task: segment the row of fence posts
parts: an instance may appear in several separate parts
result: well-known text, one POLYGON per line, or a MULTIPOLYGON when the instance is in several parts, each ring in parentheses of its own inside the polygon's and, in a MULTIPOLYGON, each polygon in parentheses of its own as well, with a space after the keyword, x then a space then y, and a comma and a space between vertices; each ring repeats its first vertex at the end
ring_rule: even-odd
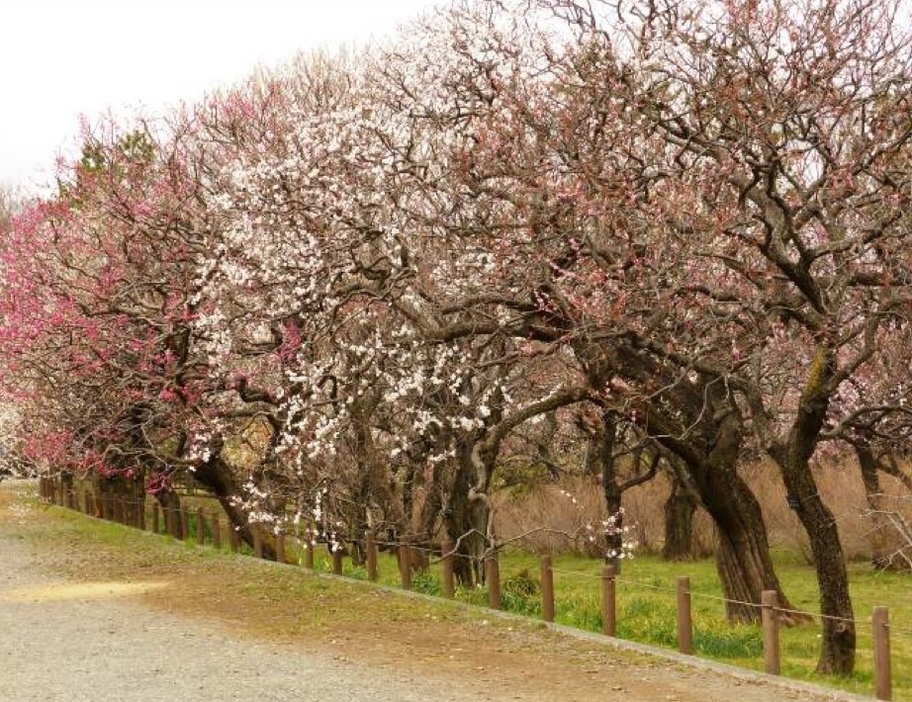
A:
MULTIPOLYGON (((875 698, 881 700, 892 700, 891 664, 888 608, 876 607, 873 612, 872 622, 875 698)), ((765 673, 780 675, 779 612, 776 590, 763 591, 760 608, 765 673)), ((693 654, 693 622, 691 614, 691 592, 689 576, 679 576, 676 589, 678 649, 682 654, 693 654)), ((618 574, 616 565, 604 565, 601 574, 601 598, 602 634, 615 637, 617 628, 617 608, 616 589, 618 574)), ((111 496, 104 496, 96 500, 92 492, 85 492, 85 512, 90 515, 98 514, 104 519, 126 523, 123 518, 126 513, 123 501, 111 496)), ((544 621, 551 623, 555 617, 554 573, 551 555, 542 555, 540 560, 542 609, 544 621)), ((485 556, 484 565, 489 604, 492 609, 501 609, 501 589, 498 550, 492 549, 485 556)), ((77 509, 75 493, 60 482, 41 477, 39 490, 43 499, 71 509, 77 509)), ((441 546, 442 592, 445 598, 452 599, 455 595, 454 559, 456 555, 456 544, 446 540, 441 546)), ((410 590, 416 548, 407 543, 400 543, 397 555, 401 588, 410 590)), ((374 533, 367 532, 365 562, 368 580, 378 580, 378 545, 374 533)), ((203 508, 195 510, 196 544, 205 545, 206 518, 203 508)), ((343 549, 329 546, 332 574, 343 575, 343 549)), ((222 548, 220 520, 217 513, 211 516, 209 523, 214 548, 222 548)), ((264 552, 262 535, 257 525, 251 524, 254 557, 263 558, 264 552)), ((314 571, 315 544, 309 539, 304 542, 304 567, 314 571)), ((279 531, 276 535, 276 561, 286 563, 285 534, 279 531)), ((161 509, 157 501, 153 506, 151 527, 152 533, 161 533, 161 509)), ((239 533, 229 524, 227 530, 230 551, 237 553, 240 547, 239 533)), ((181 507, 182 540, 189 540, 190 509, 181 507)), ((165 510, 166 533, 175 534, 177 510, 165 510)), ((146 529, 144 502, 140 503, 136 523, 127 525, 146 529)))

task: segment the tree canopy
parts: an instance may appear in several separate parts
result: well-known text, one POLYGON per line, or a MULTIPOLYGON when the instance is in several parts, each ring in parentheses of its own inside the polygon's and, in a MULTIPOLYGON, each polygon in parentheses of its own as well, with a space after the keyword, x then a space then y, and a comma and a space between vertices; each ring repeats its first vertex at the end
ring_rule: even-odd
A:
POLYGON ((291 503, 340 539, 339 526, 432 531, 440 526, 475 554, 495 540, 491 481, 502 462, 554 441, 557 426, 578 445, 594 445, 609 507, 619 508, 621 491, 664 465, 695 492, 720 528, 720 566, 731 599, 759 603, 761 589, 779 589, 758 504, 736 469, 748 455, 772 457, 809 537, 820 585, 824 635, 819 670, 843 673, 852 670, 855 635, 844 560, 832 514, 819 495, 811 463, 830 452, 851 449, 901 456, 909 433, 912 151, 912 54, 899 0, 760 0, 743 4, 697 0, 513 2, 460 3, 418 22, 387 45, 351 56, 311 56, 155 121, 102 125, 84 135, 83 157, 62 174, 57 197, 31 203, 2 228, 0 322, 3 394, 29 419, 22 446, 34 462, 164 488, 174 473, 187 469, 217 488, 238 519, 281 525, 291 503), (618 448, 647 456, 632 475, 619 475, 618 448), (413 497, 420 484, 428 495, 419 515, 413 497))

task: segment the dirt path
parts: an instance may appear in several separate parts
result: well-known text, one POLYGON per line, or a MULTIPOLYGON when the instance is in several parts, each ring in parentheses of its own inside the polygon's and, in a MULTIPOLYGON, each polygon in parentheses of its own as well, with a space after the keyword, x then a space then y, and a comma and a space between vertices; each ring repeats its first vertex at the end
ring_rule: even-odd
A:
MULTIPOLYGON (((770 702, 785 700, 861 699, 836 693, 817 693, 801 687, 785 687, 745 674, 734 677, 706 667, 696 668, 672 661, 619 652, 596 637, 570 637, 535 626, 473 615, 442 620, 436 614, 412 615, 422 605, 395 594, 344 583, 328 583, 329 592, 351 587, 374 604, 368 616, 350 612, 336 627, 308 626, 289 637, 264 619, 317 616, 319 608, 336 608, 337 601, 316 599, 293 603, 297 610, 277 611, 258 603, 275 598, 269 593, 238 601, 229 583, 236 578, 268 580, 278 569, 250 559, 214 558, 182 565, 182 551, 174 551, 172 572, 181 571, 180 589, 164 578, 170 570, 152 565, 152 556, 143 555, 142 565, 116 563, 118 553, 86 542, 86 537, 67 533, 65 549, 35 549, 34 535, 22 537, 44 519, 49 530, 65 519, 55 512, 26 514, 13 503, 0 513, 0 701, 73 702, 107 700, 122 702, 184 702, 229 700, 343 702, 445 700, 453 702, 525 700, 531 702, 641 702, 770 702), (67 574, 66 579, 49 573, 49 569, 67 574), (195 570, 206 571, 198 578, 191 577, 195 570)), ((151 551, 166 550, 150 536, 151 551)), ((129 532, 124 539, 141 539, 139 532, 129 532)))
MULTIPOLYGON (((37 574, 22 547, 4 534, 0 539, 0 561, 3 565, 0 595, 0 700, 11 702, 97 702, 102 699, 123 702, 177 702, 234 700, 350 702, 384 699, 414 702, 427 699, 408 678, 375 672, 364 666, 342 665, 330 655, 307 654, 279 646, 252 642, 229 636, 216 628, 186 619, 174 621, 131 600, 144 588, 117 587, 117 583, 75 586, 37 574)), ((454 695, 452 699, 469 702, 469 696, 454 695)))

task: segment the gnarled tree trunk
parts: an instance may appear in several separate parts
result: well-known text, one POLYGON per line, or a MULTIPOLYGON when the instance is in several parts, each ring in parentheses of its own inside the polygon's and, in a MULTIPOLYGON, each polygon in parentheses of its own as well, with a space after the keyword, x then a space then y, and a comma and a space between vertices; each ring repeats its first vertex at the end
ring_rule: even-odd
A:
POLYGON ((477 472, 471 455, 475 444, 467 439, 460 442, 458 460, 446 503, 442 510, 443 521, 447 537, 457 545, 454 561, 454 574, 457 581, 468 588, 484 581, 483 557, 487 546, 486 539, 490 516, 490 509, 487 501, 478 497, 475 493, 477 482, 477 472))
POLYGON ((867 444, 856 444, 855 449, 858 458, 872 525, 870 533, 871 561, 874 568, 908 572, 912 567, 912 557, 908 552, 911 545, 904 521, 886 504, 879 478, 879 472, 883 471, 899 480, 912 490, 912 481, 899 467, 892 455, 876 456, 871 446, 867 444))
MULTIPOLYGON (((229 528, 234 528, 242 540, 252 548, 254 547, 254 537, 252 528, 247 519, 247 515, 233 502, 232 497, 241 495, 241 487, 236 481, 229 467, 217 455, 197 468, 193 476, 203 485, 212 491, 225 511, 229 519, 229 528)), ((262 529, 260 533, 264 559, 275 560, 277 556, 275 535, 271 531, 262 529)))
POLYGON ((796 513, 809 538, 819 587, 822 622, 821 650, 816 672, 826 674, 850 675, 854 669, 856 642, 856 634, 845 559, 834 517, 822 500, 810 466, 829 407, 832 380, 835 375, 835 357, 825 346, 819 346, 810 371, 793 424, 786 439, 772 447, 771 454, 778 465, 790 497, 797 506, 796 513))
POLYGON ((691 492, 681 485, 679 480, 673 476, 671 486, 671 491, 664 505, 664 514, 665 518, 664 531, 665 537, 662 552, 663 559, 670 561, 689 561, 694 560, 693 537, 693 525, 694 517, 698 504, 698 500, 691 492))

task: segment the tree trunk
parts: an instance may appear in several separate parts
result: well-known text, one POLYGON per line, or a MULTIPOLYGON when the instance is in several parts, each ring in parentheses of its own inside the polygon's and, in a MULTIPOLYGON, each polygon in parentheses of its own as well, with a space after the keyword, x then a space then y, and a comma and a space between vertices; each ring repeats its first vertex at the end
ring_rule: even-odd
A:
POLYGON ((486 534, 490 516, 487 504, 484 500, 472 499, 471 492, 475 484, 475 470, 469 455, 470 447, 463 447, 459 453, 458 462, 447 502, 442 511, 443 520, 447 535, 457 545, 454 561, 454 574, 457 582, 466 587, 473 587, 484 582, 483 559, 486 547, 486 534))
MULTIPOLYGON (((741 419, 734 406, 725 411, 725 401, 718 398, 708 442, 709 450, 697 460, 687 460, 687 467, 702 502, 716 525, 720 544, 717 554, 717 566, 726 599, 726 612, 730 622, 758 621, 760 614, 759 606, 763 590, 776 590, 782 608, 793 609, 778 580, 770 553, 766 527, 759 504, 754 494, 737 472, 743 428, 741 419)), ((793 615, 787 622, 802 619, 793 615)))
POLYGON ((617 424, 612 414, 608 412, 603 412, 601 430, 591 437, 589 453, 595 453, 599 458, 602 488, 609 524, 605 532, 605 550, 604 559, 606 564, 614 565, 619 574, 621 566, 620 556, 623 552, 623 536, 622 489, 618 481, 617 468, 614 452, 618 430, 617 424))
POLYGON ((808 535, 818 581, 822 619, 821 651, 816 671, 825 674, 851 675, 854 668, 856 641, 853 610, 844 555, 833 514, 823 502, 810 467, 810 461, 815 451, 828 410, 836 364, 833 352, 821 344, 808 371, 808 376, 793 423, 786 440, 772 447, 772 454, 778 465, 790 498, 797 506, 796 513, 808 535))
POLYGON ((144 482, 142 477, 132 479, 121 477, 106 478, 96 474, 92 479, 93 488, 97 497, 101 499, 117 500, 117 515, 123 523, 134 526, 138 523, 137 514, 139 507, 139 501, 145 499, 144 482))
POLYGON ((695 382, 683 383, 635 350, 618 348, 623 368, 638 370, 637 382, 655 382, 660 376, 669 389, 662 402, 651 401, 642 414, 644 431, 669 453, 672 465, 683 464, 681 469, 716 525, 721 545, 717 555, 719 572, 726 598, 734 601, 726 606, 729 621, 756 621, 759 617, 762 590, 775 590, 784 608, 791 605, 778 580, 769 550, 766 528, 759 505, 753 493, 737 473, 745 429, 745 422, 725 378, 702 374, 695 382))
POLYGON ((140 477, 136 479, 126 479, 123 481, 124 507, 124 523, 133 526, 138 526, 140 518, 144 513, 143 506, 145 498, 145 492, 144 479, 140 477))
MULTIPOLYGON (((196 469, 193 475, 200 483, 210 489, 216 497, 226 513, 230 523, 229 528, 235 528, 241 539, 253 549, 254 541, 253 531, 245 513, 233 503, 232 497, 241 494, 241 490, 228 466, 216 456, 196 469)), ((277 560, 275 536, 270 530, 260 530, 263 553, 263 558, 270 560, 277 560)))
POLYGON ((180 498, 178 494, 170 490, 162 490, 156 493, 156 498, 161 506, 164 519, 164 529, 172 538, 180 540, 182 538, 183 530, 181 506, 180 498))
POLYGON ((625 492, 656 477, 659 459, 658 452, 651 456, 647 467, 643 470, 642 463, 644 452, 642 445, 633 451, 631 472, 623 481, 619 475, 615 446, 623 439, 621 427, 615 414, 609 410, 601 412, 601 427, 590 436, 587 454, 597 456, 601 471, 601 484, 608 518, 604 534, 605 546, 604 557, 606 564, 614 565, 618 573, 625 553, 624 511, 622 507, 622 497, 625 492))
POLYGON ((410 534, 413 505, 413 483, 415 479, 415 467, 411 463, 407 468, 407 474, 402 482, 402 494, 397 496, 392 473, 376 448, 372 435, 370 418, 380 399, 378 394, 363 397, 352 407, 353 429, 353 439, 351 449, 357 465, 360 478, 355 497, 354 513, 345 519, 352 525, 351 541, 353 562, 357 565, 364 565, 366 558, 364 547, 366 531, 370 528, 377 528, 375 517, 379 511, 381 529, 393 528, 399 537, 404 534, 410 534))
POLYGON ((664 531, 665 537, 662 552, 663 559, 667 561, 693 561, 695 556, 693 548, 693 522, 698 503, 697 499, 688 491, 680 485, 678 480, 673 477, 671 492, 664 505, 665 526, 664 531))
POLYGON ((781 467, 786 488, 798 504, 797 514, 808 535, 814 562, 820 594, 820 608, 822 616, 822 630, 821 651, 816 671, 823 674, 850 675, 854 669, 856 638, 853 609, 848 586, 848 578, 844 555, 833 514, 820 498, 809 465, 805 462, 787 460, 781 467))
MULTIPOLYGON (((760 507, 752 491, 731 466, 727 471, 716 470, 698 482, 700 494, 705 507, 715 523, 719 540, 716 562, 726 600, 726 612, 729 622, 745 622, 758 621, 760 614, 759 605, 763 590, 776 590, 781 607, 788 609, 793 608, 779 581, 771 558, 765 525, 760 507)), ((793 615, 785 618, 788 624, 810 618, 793 615)))
POLYGON ((878 463, 870 446, 866 445, 856 445, 855 449, 859 464, 872 524, 870 532, 871 562, 876 569, 888 569, 893 566, 890 535, 891 525, 885 514, 878 473, 878 463))

